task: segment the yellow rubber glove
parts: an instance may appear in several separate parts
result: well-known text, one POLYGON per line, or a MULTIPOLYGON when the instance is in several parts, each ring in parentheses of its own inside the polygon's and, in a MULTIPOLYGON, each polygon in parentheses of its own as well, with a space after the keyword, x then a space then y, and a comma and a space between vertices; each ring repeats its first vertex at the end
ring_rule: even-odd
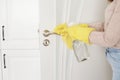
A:
MULTIPOLYGON (((69 32, 67 32, 68 26, 65 22, 64 24, 60 24, 58 25, 54 28, 54 32, 60 35, 64 35, 65 34, 69 32)), ((86 24, 75 24, 71 26, 77 26, 75 27, 79 26, 78 27, 88 28, 88 25, 86 24)))
POLYGON ((72 45, 74 40, 79 40, 84 42, 88 44, 89 44, 89 38, 88 38, 91 31, 96 30, 93 28, 89 28, 87 24, 76 24, 69 27, 68 26, 67 24, 61 24, 57 26, 56 26, 54 30, 54 32, 62 36, 63 41, 66 43, 68 48, 72 49, 72 45))
POLYGON ((86 44, 90 44, 89 41, 89 35, 93 30, 94 32, 95 28, 85 27, 80 27, 78 24, 77 26, 73 25, 74 26, 70 26, 67 30, 69 35, 75 40, 79 40, 86 43, 86 44))
POLYGON ((62 39, 66 44, 68 48, 72 49, 72 44, 73 40, 68 33, 67 28, 68 30, 68 26, 65 22, 65 24, 62 24, 58 25, 55 27, 53 32, 58 34, 62 36, 62 39))

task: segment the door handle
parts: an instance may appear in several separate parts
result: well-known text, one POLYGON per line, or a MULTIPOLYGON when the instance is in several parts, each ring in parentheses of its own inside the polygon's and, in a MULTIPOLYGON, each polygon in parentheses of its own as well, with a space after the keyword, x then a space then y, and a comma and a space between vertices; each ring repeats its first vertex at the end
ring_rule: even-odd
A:
POLYGON ((6 67, 6 54, 3 54, 3 58, 4 66, 4 70, 6 67))
POLYGON ((6 26, 2 26, 2 34, 3 42, 5 40, 4 33, 4 27, 6 26))
MULTIPOLYGON (((53 32, 51 32, 48 30, 44 30, 43 33, 44 38, 45 37, 49 37, 51 35, 59 35, 53 32)), ((47 47, 48 45, 49 47, 50 41, 49 39, 48 39, 46 39, 43 41, 43 45, 47 47)), ((39 33, 39 30, 38 31, 39 33)))
POLYGON ((51 35, 59 35, 53 32, 51 32, 48 30, 44 30, 43 36, 46 37, 50 36, 51 35))

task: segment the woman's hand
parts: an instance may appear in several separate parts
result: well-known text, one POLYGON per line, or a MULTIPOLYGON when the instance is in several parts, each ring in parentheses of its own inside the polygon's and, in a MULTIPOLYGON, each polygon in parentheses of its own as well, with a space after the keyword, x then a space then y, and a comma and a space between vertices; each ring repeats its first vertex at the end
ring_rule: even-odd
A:
POLYGON ((56 26, 54 30, 54 32, 62 36, 63 41, 66 43, 68 48, 72 49, 73 41, 75 40, 79 40, 88 44, 89 44, 89 36, 90 32, 96 30, 93 28, 88 27, 88 25, 86 24, 76 24, 69 26, 66 24, 61 24, 57 26, 56 26))

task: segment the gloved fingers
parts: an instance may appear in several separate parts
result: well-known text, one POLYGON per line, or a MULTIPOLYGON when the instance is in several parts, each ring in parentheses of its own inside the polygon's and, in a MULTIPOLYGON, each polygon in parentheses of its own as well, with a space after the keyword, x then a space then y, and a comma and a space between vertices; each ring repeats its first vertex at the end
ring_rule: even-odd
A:
POLYGON ((80 24, 81 27, 88 28, 89 27, 88 24, 80 24))
POLYGON ((73 27, 77 27, 88 28, 89 27, 88 24, 83 24, 85 23, 79 24, 73 24, 73 23, 68 26, 73 27))
POLYGON ((67 33, 67 29, 68 27, 66 23, 62 24, 60 24, 55 27, 53 32, 59 34, 59 35, 63 35, 67 33))
POLYGON ((77 24, 71 23, 68 25, 65 23, 64 24, 60 24, 55 27, 53 32, 60 35, 64 35, 68 32, 67 31, 68 26, 72 27, 77 27, 88 28, 88 24, 77 24))

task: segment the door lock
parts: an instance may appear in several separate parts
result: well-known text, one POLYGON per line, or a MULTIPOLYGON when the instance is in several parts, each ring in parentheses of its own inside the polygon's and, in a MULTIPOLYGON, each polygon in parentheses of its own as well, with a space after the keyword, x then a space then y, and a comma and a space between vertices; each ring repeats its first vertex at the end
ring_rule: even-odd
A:
MULTIPOLYGON (((49 37, 51 35, 59 35, 55 33, 48 30, 44 30, 43 35, 45 37, 49 37)), ((44 47, 45 46, 49 46, 50 42, 48 39, 45 39, 43 42, 44 47)))
POLYGON ((49 46, 50 42, 48 39, 45 39, 43 42, 44 47, 45 46, 49 46))

